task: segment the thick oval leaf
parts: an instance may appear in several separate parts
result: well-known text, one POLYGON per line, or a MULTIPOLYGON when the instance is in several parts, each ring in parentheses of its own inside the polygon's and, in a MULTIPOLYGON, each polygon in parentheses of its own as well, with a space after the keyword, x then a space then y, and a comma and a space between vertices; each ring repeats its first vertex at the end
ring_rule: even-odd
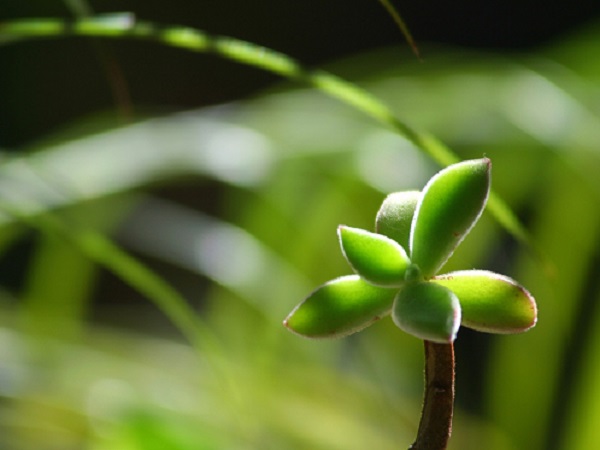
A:
POLYGON ((368 283, 355 274, 338 278, 326 283, 318 288, 293 310, 284 321, 284 325, 292 331, 303 336, 312 338, 341 337, 359 331, 389 313, 398 289, 378 287, 368 283))
POLYGON ((516 333, 525 331, 534 326, 537 320, 537 308, 534 298, 526 289, 510 278, 492 272, 479 270, 469 270, 450 273, 436 277, 431 281, 452 290, 459 300, 462 308, 462 325, 480 331, 495 333, 516 333))
POLYGON ((338 226, 338 233, 343 254, 356 273, 372 284, 384 286, 400 286, 404 280, 404 274, 409 264, 409 259, 404 249, 395 241, 385 236, 360 229, 343 226, 338 226))
POLYGON ((412 262, 420 267, 424 277, 428 278, 436 274, 476 222, 484 208, 489 193, 491 164, 489 158, 465 161, 448 167, 437 173, 425 186, 421 200, 417 206, 412 224, 410 240, 410 253, 412 262))
POLYGON ((421 197, 421 192, 417 191, 405 191, 393 193, 387 196, 383 202, 376 216, 376 223, 375 228, 378 233, 385 235, 399 243, 405 249, 409 248, 410 231, 414 213, 418 202, 421 197))
POLYGON ((438 284, 426 282, 412 283, 408 285, 398 293, 393 304, 392 315, 393 320, 399 328, 421 339, 442 343, 454 342, 461 320, 461 307, 458 299, 452 291, 438 284))

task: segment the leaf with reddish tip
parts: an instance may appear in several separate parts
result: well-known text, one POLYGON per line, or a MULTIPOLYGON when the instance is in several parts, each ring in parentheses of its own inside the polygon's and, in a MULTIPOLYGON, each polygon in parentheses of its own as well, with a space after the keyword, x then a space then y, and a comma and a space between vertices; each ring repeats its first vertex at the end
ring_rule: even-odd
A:
POLYGON ((422 197, 416 208, 411 230, 410 243, 410 256, 413 263, 419 266, 424 277, 429 278, 436 274, 474 225, 483 211, 489 193, 491 164, 488 158, 471 160, 451 165, 436 174, 425 186, 422 197))
POLYGON ((409 245, 410 231, 415 209, 421 197, 421 192, 417 191, 406 191, 393 193, 387 196, 383 202, 376 216, 376 232, 385 235, 399 243, 404 249, 408 249, 409 245))
POLYGON ((526 289, 510 278, 492 272, 480 270, 468 270, 454 272, 438 276, 431 280, 434 283, 452 290, 459 300, 462 308, 462 325, 480 331, 495 333, 516 333, 525 331, 534 326, 537 319, 537 308, 534 298, 526 289))
POLYGON ((442 343, 454 342, 461 320, 461 307, 458 299, 452 291, 438 284, 428 282, 410 283, 400 291, 394 301, 392 312, 393 321, 400 329, 421 339, 442 343))
POLYGON ((381 286, 400 286, 404 280, 404 274, 410 262, 404 249, 395 241, 385 236, 360 229, 340 225, 338 232, 341 247, 345 257, 356 273, 369 282, 381 286))
POLYGON ((293 310, 284 321, 284 325, 292 331, 305 337, 316 338, 341 337, 359 331, 390 312, 397 289, 378 287, 368 283, 355 274, 338 278, 328 282, 318 288, 293 310))

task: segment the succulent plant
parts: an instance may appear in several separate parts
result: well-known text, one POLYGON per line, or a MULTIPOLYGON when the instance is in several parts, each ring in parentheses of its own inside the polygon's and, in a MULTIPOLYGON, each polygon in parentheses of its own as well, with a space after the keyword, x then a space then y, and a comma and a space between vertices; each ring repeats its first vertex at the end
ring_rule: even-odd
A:
POLYGON ((485 206, 490 187, 491 173, 491 160, 484 158, 454 164, 439 172, 427 183, 422 192, 412 191, 390 194, 384 201, 376 217, 376 233, 341 225, 337 230, 343 254, 356 274, 335 279, 318 288, 293 310, 283 323, 292 331, 306 337, 341 337, 358 331, 391 312, 392 318, 399 328, 419 338, 440 343, 453 342, 460 325, 481 331, 496 333, 514 333, 524 331, 535 325, 537 316, 536 304, 532 295, 515 281, 505 276, 482 270, 466 270, 437 275, 439 271, 478 220, 485 206))
POLYGON ((534 298, 526 289, 510 278, 486 270, 467 270, 437 274, 476 223, 484 209, 489 195, 491 180, 491 161, 487 158, 459 162, 447 167, 432 177, 421 192, 411 191, 390 194, 383 202, 376 216, 376 233, 342 225, 338 227, 338 236, 343 254, 355 273, 332 280, 320 286, 293 310, 283 322, 286 327, 297 334, 311 338, 342 337, 361 330, 390 313, 395 324, 404 331, 425 341, 426 359, 426 390, 422 417, 416 442, 410 449, 445 449, 450 434, 454 393, 454 362, 453 343, 461 325, 475 330, 494 333, 518 333, 533 327, 537 319, 537 308, 534 298))

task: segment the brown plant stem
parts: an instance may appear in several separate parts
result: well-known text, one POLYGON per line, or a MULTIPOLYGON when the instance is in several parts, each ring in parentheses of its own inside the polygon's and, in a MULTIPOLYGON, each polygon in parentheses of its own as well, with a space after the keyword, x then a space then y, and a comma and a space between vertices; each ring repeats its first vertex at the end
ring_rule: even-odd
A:
POLYGON ((416 440, 409 450, 446 450, 452 429, 452 423, 454 396, 455 364, 453 344, 442 344, 425 341, 425 390, 423 408, 416 440))

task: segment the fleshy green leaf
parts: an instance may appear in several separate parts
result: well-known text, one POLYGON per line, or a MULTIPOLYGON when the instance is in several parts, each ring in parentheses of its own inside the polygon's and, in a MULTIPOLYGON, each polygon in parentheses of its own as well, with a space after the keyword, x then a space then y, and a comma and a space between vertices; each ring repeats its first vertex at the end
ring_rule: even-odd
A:
POLYGON ((392 317, 395 324, 402 330, 419 338, 435 342, 444 343, 454 342, 461 320, 461 308, 457 296, 450 290, 439 284, 427 282, 410 283, 398 293, 393 304, 392 317))
POLYGON ((367 281, 373 284, 384 286, 400 286, 404 280, 404 274, 409 264, 409 259, 404 249, 395 241, 385 236, 360 229, 343 226, 339 226, 338 233, 342 250, 348 262, 356 272, 367 281))
POLYGON ((411 229, 410 244, 410 253, 412 262, 420 267, 424 277, 428 278, 436 274, 477 221, 485 206, 489 191, 491 178, 491 161, 486 158, 456 163, 437 173, 425 186, 421 200, 417 206, 411 229))
POLYGON ((409 248, 410 231, 414 213, 418 202, 422 194, 418 191, 407 191, 393 193, 387 196, 383 202, 376 216, 376 232, 385 235, 399 243, 405 249, 409 248))
POLYGON ((368 283, 355 274, 338 278, 328 282, 318 288, 293 310, 284 321, 284 325, 292 331, 303 336, 313 338, 338 337, 349 335, 362 329, 389 313, 398 289, 378 287, 368 283))
POLYGON ((534 298, 526 289, 510 278, 492 272, 479 270, 468 270, 449 273, 435 277, 432 281, 453 291, 460 301, 462 312, 462 325, 480 331, 495 333, 516 333, 525 331, 534 326, 537 319, 537 308, 534 298))

